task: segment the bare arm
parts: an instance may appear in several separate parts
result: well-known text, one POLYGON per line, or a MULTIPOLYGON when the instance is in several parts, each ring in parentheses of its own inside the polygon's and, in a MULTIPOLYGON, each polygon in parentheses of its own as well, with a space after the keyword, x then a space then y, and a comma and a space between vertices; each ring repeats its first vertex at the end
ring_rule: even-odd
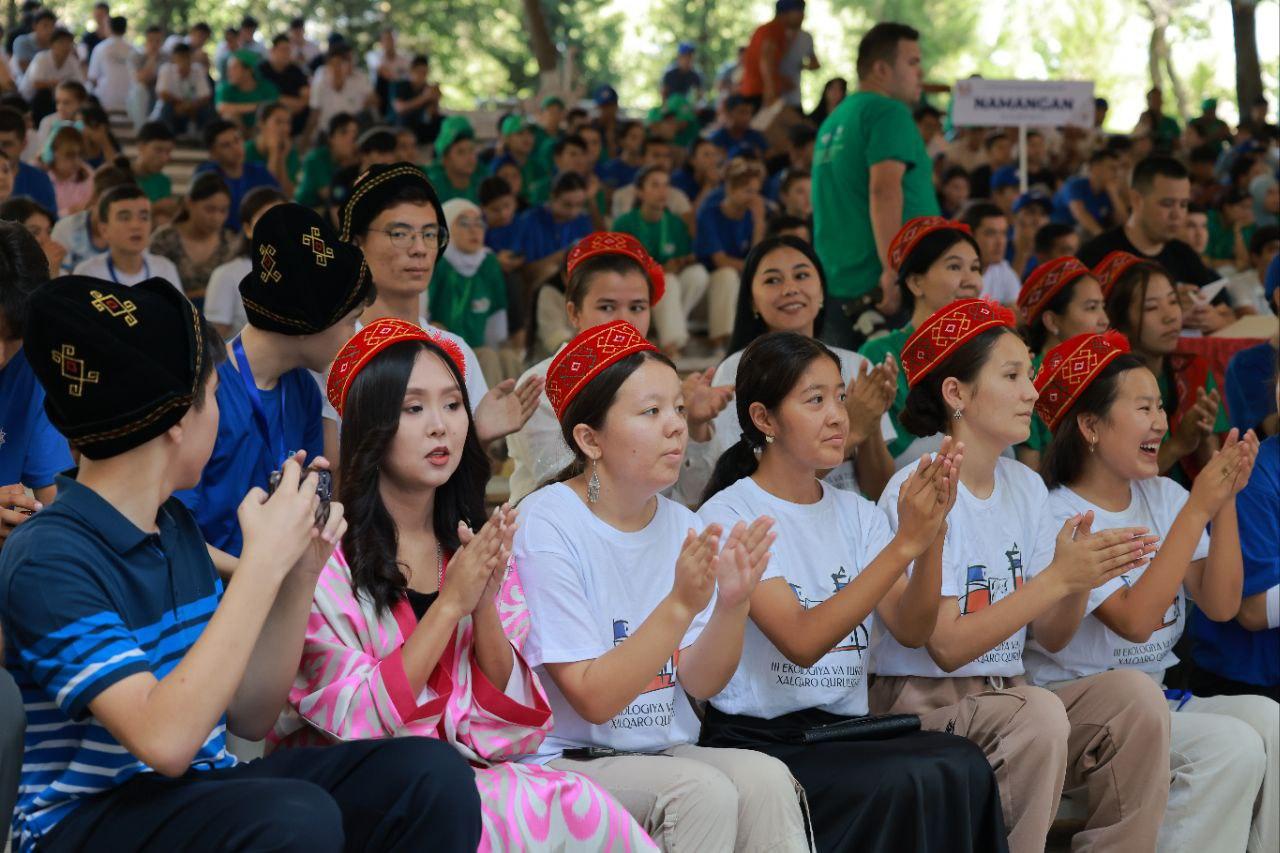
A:
POLYGON ((1263 631, 1269 629, 1266 608, 1266 600, 1269 590, 1265 590, 1243 599, 1235 621, 1242 627, 1250 631, 1263 631))
POLYGON ((1082 201, 1074 199, 1068 202, 1068 207, 1077 224, 1086 235, 1090 237, 1096 236, 1104 230, 1104 226, 1090 213, 1082 201))
POLYGON ((902 180, 906 170, 905 163, 895 160, 885 160, 871 166, 869 174, 869 212, 878 255, 883 271, 881 287, 886 289, 884 303, 887 310, 895 310, 900 301, 897 285, 886 280, 890 270, 888 259, 888 246, 902 225, 904 203, 902 180), (887 288, 892 288, 895 292, 891 295, 887 288))

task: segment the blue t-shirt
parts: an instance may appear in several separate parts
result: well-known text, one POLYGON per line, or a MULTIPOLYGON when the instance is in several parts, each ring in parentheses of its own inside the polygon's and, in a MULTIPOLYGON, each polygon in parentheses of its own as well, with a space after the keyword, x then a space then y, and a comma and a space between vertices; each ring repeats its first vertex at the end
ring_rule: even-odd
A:
POLYGON ((614 189, 629 185, 634 182, 636 176, 640 170, 639 166, 630 165, 620 158, 613 158, 596 167, 596 174, 604 184, 614 189))
POLYGON ((691 202, 695 200, 700 192, 701 188, 696 179, 692 171, 686 168, 681 168, 672 173, 669 179, 670 185, 682 191, 688 197, 691 202))
MULTIPOLYGON (((67 477, 58 477, 58 499, 13 532, 0 555, 0 618, 5 634, 5 664, 22 693, 27 723, 20 792, 12 824, 20 852, 34 851, 39 839, 88 797, 120 785, 149 768, 129 753, 89 711, 90 703, 112 685, 134 674, 148 672, 163 680, 195 643, 218 604, 222 588, 194 520, 181 503, 170 498, 157 514, 158 533, 144 533, 95 492, 67 477)), ((237 760, 225 749, 225 717, 210 731, 190 764, 195 771, 233 767, 237 760)))
POLYGON ((763 155, 768 149, 768 143, 765 137, 758 131, 750 127, 739 137, 733 137, 728 128, 722 127, 709 137, 712 142, 727 152, 731 151, 739 146, 747 146, 753 148, 757 154, 763 155))
MULTIPOLYGON (((700 218, 703 212, 712 208, 717 208, 725 200, 726 190, 722 182, 709 191, 697 208, 695 216, 700 218)), ((689 196, 692 201, 696 196, 689 196)))
POLYGON ((511 222, 504 226, 487 228, 485 234, 485 246, 496 253, 504 250, 519 251, 518 241, 519 233, 519 227, 518 218, 514 218, 511 222))
POLYGON ((244 162, 240 177, 231 179, 220 166, 212 161, 206 161, 197 166, 196 174, 212 170, 226 181, 231 191, 230 214, 226 224, 227 228, 238 233, 242 227, 239 218, 239 209, 241 201, 248 192, 260 186, 267 186, 279 189, 279 183, 267 168, 259 163, 244 162))
POLYGON ((45 171, 25 162, 20 162, 14 180, 13 189, 11 193, 12 197, 26 196, 40 204, 56 221, 58 208, 55 191, 48 175, 45 171))
MULTIPOLYGON (((1255 595, 1280 584, 1280 437, 1273 436, 1262 443, 1249 482, 1236 498, 1236 505, 1244 570, 1243 597, 1255 595)), ((1234 620, 1214 623, 1196 608, 1191 617, 1192 654, 1196 663, 1208 671, 1232 680, 1265 687, 1280 686, 1280 628, 1249 632, 1234 620)))
POLYGON ((538 205, 527 210, 518 217, 517 251, 528 262, 535 262, 562 250, 569 248, 592 231, 591 218, 585 213, 567 222, 557 223, 546 205, 538 205))
POLYGON ((23 350, 20 349, 0 371, 0 486, 20 483, 31 489, 41 489, 53 484, 55 475, 73 465, 67 441, 49 422, 44 409, 44 391, 37 381, 23 350))
POLYGON ((750 250, 754 224, 752 215, 749 210, 739 219, 729 219, 718 205, 702 208, 697 217, 697 233, 695 245, 695 253, 701 262, 710 269, 715 268, 711 257, 718 252, 723 252, 733 258, 745 259, 750 250))
POLYGON ((1077 223, 1069 207, 1070 201, 1079 201, 1083 203, 1086 210, 1105 228, 1110 226, 1113 209, 1113 204, 1110 196, 1105 189, 1097 193, 1093 191, 1086 176, 1077 176, 1066 181, 1053 198, 1052 222, 1073 225, 1077 223))
MULTIPOLYGON (((208 543, 234 556, 240 555, 243 543, 237 517, 238 507, 251 487, 268 488, 270 474, 282 464, 255 418, 247 390, 232 358, 218 365, 219 383, 216 394, 220 415, 216 444, 197 486, 176 495, 192 511, 208 543)), ((285 452, 305 450, 308 460, 323 454, 322 400, 316 381, 306 369, 297 368, 281 376, 273 390, 258 390, 271 435, 284 435, 285 452)))
POLYGON ((1256 429, 1267 416, 1276 411, 1276 397, 1274 393, 1276 375, 1277 351, 1269 341, 1238 351, 1229 361, 1224 380, 1230 426, 1239 428, 1242 434, 1247 429, 1256 429))

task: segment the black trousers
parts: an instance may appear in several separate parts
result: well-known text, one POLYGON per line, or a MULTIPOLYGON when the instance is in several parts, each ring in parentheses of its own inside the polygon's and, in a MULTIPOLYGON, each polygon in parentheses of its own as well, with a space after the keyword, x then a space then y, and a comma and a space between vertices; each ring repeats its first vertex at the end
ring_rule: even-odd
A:
POLYGON ((432 739, 414 737, 349 743, 325 747, 282 750, 264 758, 221 771, 191 772, 177 779, 147 773, 86 801, 55 827, 38 846, 41 851, 306 851, 475 851, 481 838, 480 803, 473 771, 451 745, 432 739))

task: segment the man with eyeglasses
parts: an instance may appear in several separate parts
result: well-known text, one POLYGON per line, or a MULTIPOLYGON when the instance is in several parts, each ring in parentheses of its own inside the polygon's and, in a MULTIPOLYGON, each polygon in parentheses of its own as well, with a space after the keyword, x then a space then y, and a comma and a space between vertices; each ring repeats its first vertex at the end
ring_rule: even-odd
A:
MULTIPOLYGON (((450 239, 442 205, 432 184, 416 165, 405 163, 372 166, 360 176, 342 209, 340 218, 342 238, 361 247, 374 281, 375 299, 360 316, 361 324, 389 316, 428 327, 425 314, 426 294, 439 258, 450 239)), ((516 389, 513 378, 489 389, 474 352, 463 338, 445 330, 433 329, 434 333, 453 341, 464 354, 466 391, 474 416, 478 436, 485 445, 518 430, 536 409, 542 386, 541 378, 532 378, 516 389)))
POLYGON ((278 181, 264 165, 245 161, 243 133, 238 125, 222 119, 210 123, 204 130, 204 141, 211 157, 197 168, 196 173, 215 171, 227 184, 231 192, 230 214, 225 227, 238 232, 241 227, 239 212, 240 203, 246 194, 253 189, 262 186, 280 189, 278 181))

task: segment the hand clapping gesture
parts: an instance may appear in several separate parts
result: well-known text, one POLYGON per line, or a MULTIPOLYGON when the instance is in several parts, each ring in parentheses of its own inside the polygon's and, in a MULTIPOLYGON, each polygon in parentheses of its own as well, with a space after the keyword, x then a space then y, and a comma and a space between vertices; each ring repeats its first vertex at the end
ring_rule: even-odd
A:
POLYGON ((1233 499, 1247 484, 1257 457, 1259 443, 1255 434, 1250 430, 1241 438, 1237 429, 1231 429, 1223 444, 1197 476, 1192 486, 1188 501, 1212 518, 1228 500, 1233 499))
POLYGON ((772 530, 773 519, 763 516, 754 520, 749 526, 741 521, 734 526, 714 563, 718 602, 728 607, 735 607, 748 602, 770 560, 770 549, 777 536, 772 530))
POLYGON ((477 610, 496 573, 499 585, 509 556, 514 527, 510 522, 510 510, 504 506, 487 519, 478 532, 473 533, 461 520, 457 526, 461 544, 450 559, 439 593, 439 600, 447 603, 458 618, 477 610))
POLYGON ((1125 573, 1142 567, 1149 563, 1160 538, 1149 534, 1146 527, 1117 528, 1094 533, 1090 530, 1094 519, 1093 511, 1067 518, 1057 536, 1054 557, 1048 570, 1054 571, 1070 595, 1094 589, 1125 573))
POLYGON ((922 554, 943 530, 946 517, 954 505, 958 492, 959 472, 963 457, 963 445, 948 436, 937 454, 930 458, 928 454, 923 455, 915 470, 903 484, 898 496, 897 507, 899 521, 898 536, 915 556, 922 554))
POLYGON ((688 530, 676 563, 672 596, 691 618, 707 606, 715 589, 715 559, 718 553, 719 538, 722 531, 721 525, 713 524, 707 526, 701 533, 695 534, 692 528, 688 530))
POLYGON ((885 361, 874 366, 864 360, 848 384, 846 392, 846 408, 849 418, 849 438, 847 444, 849 448, 860 446, 868 437, 878 431, 880 419, 891 406, 897 391, 898 364, 889 356, 885 361))
POLYGON ((543 389, 543 378, 531 376, 517 387, 515 379, 508 379, 490 389, 480 401, 475 411, 475 421, 478 437, 482 443, 488 443, 516 432, 523 427, 536 409, 543 389))

